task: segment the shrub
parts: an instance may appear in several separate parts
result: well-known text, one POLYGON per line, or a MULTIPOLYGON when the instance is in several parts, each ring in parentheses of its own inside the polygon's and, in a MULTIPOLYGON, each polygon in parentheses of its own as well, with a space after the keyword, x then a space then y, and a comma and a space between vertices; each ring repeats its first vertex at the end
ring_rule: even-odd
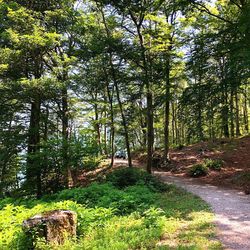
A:
POLYGON ((209 170, 207 167, 202 164, 197 164, 193 165, 189 171, 189 173, 191 177, 195 177, 206 176, 208 174, 208 170, 209 170))
POLYGON ((210 159, 206 159, 204 162, 204 166, 208 168, 213 170, 220 171, 223 164, 223 161, 220 159, 214 159, 216 160, 210 159))
POLYGON ((156 199, 158 199, 158 194, 154 192, 149 188, 147 186, 138 184, 134 186, 130 186, 121 190, 116 188, 110 183, 100 184, 94 183, 88 187, 84 188, 77 188, 69 190, 64 190, 54 195, 45 198, 44 201, 51 201, 71 200, 76 202, 87 206, 93 208, 97 206, 105 208, 112 208, 115 214, 122 215, 128 214, 136 211, 140 212, 142 209, 146 209, 155 202, 156 199))
POLYGON ((116 187, 120 189, 124 189, 124 188, 138 184, 143 184, 153 191, 160 192, 164 192, 168 190, 168 186, 162 182, 160 181, 155 177, 149 174, 142 170, 134 168, 123 168, 114 171, 106 176, 107 181, 111 183, 116 187))
POLYGON ((101 157, 87 156, 83 158, 82 161, 82 168, 85 170, 89 171, 93 170, 97 168, 101 162, 102 158, 101 157))
POLYGON ((176 144, 172 146, 173 149, 182 150, 185 146, 182 144, 176 144))

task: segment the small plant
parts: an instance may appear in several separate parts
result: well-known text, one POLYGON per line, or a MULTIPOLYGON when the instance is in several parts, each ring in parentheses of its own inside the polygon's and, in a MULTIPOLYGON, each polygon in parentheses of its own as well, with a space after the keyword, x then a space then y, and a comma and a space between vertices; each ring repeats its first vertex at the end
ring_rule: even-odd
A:
POLYGON ((222 167, 223 163, 224 162, 220 159, 214 159, 216 160, 211 159, 207 159, 205 160, 203 165, 212 170, 220 171, 222 167))
POLYGON ((193 165, 189 171, 189 173, 191 177, 195 177, 206 176, 208 173, 208 169, 209 171, 208 167, 207 167, 203 164, 196 164, 194 165, 193 165))
POLYGON ((162 216, 164 215, 164 211, 162 209, 153 207, 151 207, 143 213, 144 221, 144 223, 147 228, 151 227, 155 227, 159 226, 159 221, 161 217, 162 216))
POLYGON ((176 144, 172 146, 173 149, 182 150, 185 146, 186 145, 180 144, 176 144))

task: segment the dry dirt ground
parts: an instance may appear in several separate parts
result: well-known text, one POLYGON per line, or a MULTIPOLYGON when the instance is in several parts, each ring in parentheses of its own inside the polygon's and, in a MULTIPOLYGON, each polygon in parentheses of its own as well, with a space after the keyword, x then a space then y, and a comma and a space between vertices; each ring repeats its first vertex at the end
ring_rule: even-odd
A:
POLYGON ((173 162, 177 167, 177 170, 175 174, 182 174, 186 175, 188 168, 192 166, 193 164, 202 162, 205 158, 218 159, 223 159, 223 167, 221 171, 212 171, 206 176, 199 179, 207 183, 218 185, 226 187, 230 187, 238 189, 243 190, 245 185, 250 185, 250 136, 232 140, 220 140, 213 142, 207 142, 196 144, 191 146, 185 147, 181 150, 173 150, 171 153, 171 158, 173 162))
MULTIPOLYGON (((210 171, 208 175, 204 177, 200 177, 199 180, 204 183, 208 183, 213 185, 231 188, 244 191, 246 189, 250 190, 250 136, 246 136, 238 139, 223 139, 212 142, 203 142, 188 146, 178 149, 170 150, 171 164, 173 168, 171 172, 173 176, 184 176, 188 177, 188 171, 191 166, 198 163, 202 163, 206 159, 220 159, 224 162, 221 171, 210 171)), ((143 165, 145 165, 145 156, 144 153, 137 155, 136 159, 143 165)), ((161 155, 162 151, 159 151, 155 154, 161 155)), ((160 171, 166 171, 163 169, 157 169, 160 171)))

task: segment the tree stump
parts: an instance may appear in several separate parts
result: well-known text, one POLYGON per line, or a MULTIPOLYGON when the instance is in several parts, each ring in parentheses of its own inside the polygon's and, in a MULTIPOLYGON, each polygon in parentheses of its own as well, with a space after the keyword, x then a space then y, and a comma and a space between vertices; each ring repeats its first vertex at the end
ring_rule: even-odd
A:
POLYGON ((56 244, 60 245, 64 243, 65 239, 76 236, 77 216, 75 212, 67 210, 54 210, 41 214, 37 215, 24 221, 23 222, 23 228, 26 234, 28 235, 32 242, 31 243, 33 249, 37 238, 41 237, 45 238, 46 242, 49 243, 56 244))

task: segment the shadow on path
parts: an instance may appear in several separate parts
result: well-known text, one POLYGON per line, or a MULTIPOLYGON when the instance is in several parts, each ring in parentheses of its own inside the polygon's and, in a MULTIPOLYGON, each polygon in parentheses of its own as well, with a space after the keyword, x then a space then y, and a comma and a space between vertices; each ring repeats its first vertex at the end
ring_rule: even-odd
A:
POLYGON ((154 172, 155 175, 160 177, 164 182, 171 183, 181 187, 194 194, 200 197, 209 204, 210 204, 215 214, 215 222, 218 228, 218 234, 219 238, 224 245, 225 249, 236 250, 250 250, 250 197, 241 192, 234 190, 229 189, 225 189, 208 184, 203 184, 197 183, 195 179, 189 178, 184 178, 172 176, 168 173, 160 172, 154 172))

